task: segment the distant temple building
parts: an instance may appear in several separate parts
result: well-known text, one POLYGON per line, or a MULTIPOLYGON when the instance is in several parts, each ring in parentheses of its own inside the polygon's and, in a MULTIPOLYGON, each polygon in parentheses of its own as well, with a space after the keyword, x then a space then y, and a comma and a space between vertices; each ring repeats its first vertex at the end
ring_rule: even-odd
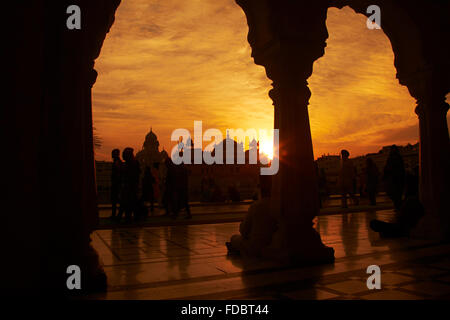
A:
POLYGON ((319 158, 316 161, 319 170, 323 172, 326 178, 326 188, 328 192, 333 193, 337 193, 339 188, 338 183, 338 179, 340 168, 340 155, 324 155, 319 158))
MULTIPOLYGON (((316 160, 319 170, 324 170, 327 181, 327 188, 331 194, 336 194, 340 193, 338 183, 338 179, 340 167, 340 155, 323 155, 316 160)), ((358 177, 363 174, 366 166, 366 159, 371 158, 377 167, 381 178, 383 173, 386 162, 392 145, 388 146, 384 146, 378 153, 370 153, 366 155, 353 158, 351 158, 356 169, 358 177)), ((419 165, 419 142, 413 145, 409 144, 405 146, 397 146, 403 158, 405 170, 411 170, 419 165)), ((378 187, 382 190, 383 186, 381 182, 378 187)), ((359 190, 359 182, 357 187, 359 190)))
MULTIPOLYGON (((190 174, 190 192, 191 198, 196 200, 218 202, 228 200, 238 201, 237 196, 241 200, 254 198, 257 194, 260 170, 258 144, 254 138, 249 145, 250 149, 245 152, 243 142, 238 143, 228 137, 220 142, 209 152, 212 157, 216 157, 216 152, 221 149, 223 153, 223 164, 206 164, 203 160, 201 164, 193 164, 195 150, 192 141, 186 143, 187 147, 185 152, 191 152, 192 164, 186 165, 190 174), (233 164, 226 164, 227 150, 231 145, 233 152, 228 151, 233 155, 233 164), (256 164, 250 164, 251 152, 256 153, 256 164), (243 156, 244 164, 238 164, 237 159, 240 154, 243 156)), ((208 153, 208 150, 203 153, 208 153)))
MULTIPOLYGON (((391 149, 392 145, 388 146, 384 146, 378 153, 370 153, 364 156, 360 156, 353 159, 353 162, 357 170, 358 174, 362 173, 365 168, 366 164, 366 158, 371 158, 374 162, 379 170, 380 174, 382 174, 388 157, 391 149)), ((415 145, 408 144, 405 146, 398 146, 399 151, 402 156, 404 162, 405 170, 411 170, 418 166, 419 166, 419 143, 413 144, 415 145)))
MULTIPOLYGON (((223 148, 223 163, 226 163, 227 148, 233 145, 233 164, 224 165, 218 164, 207 165, 203 160, 201 164, 194 164, 194 156, 195 150, 193 141, 189 139, 183 147, 183 152, 191 152, 191 164, 185 164, 189 172, 189 191, 190 201, 217 201, 253 199, 256 195, 258 188, 260 169, 263 155, 259 155, 259 144, 254 138, 249 144, 249 150, 244 151, 244 144, 231 140, 228 135, 226 139, 218 143, 210 153, 214 157, 217 149, 223 148), (245 164, 236 164, 237 156, 241 153, 244 155, 245 164), (250 164, 252 153, 256 154, 257 164, 250 164)), ((154 163, 161 163, 168 155, 165 150, 159 151, 159 142, 155 133, 151 129, 145 138, 142 149, 135 154, 143 169, 147 166, 152 167, 154 163)), ((338 178, 340 167, 340 155, 323 155, 316 160, 318 167, 326 176, 326 188, 330 194, 339 194, 338 178)), ((99 203, 110 203, 110 182, 112 162, 106 161, 96 161, 96 178, 99 203)), ((364 172, 367 157, 372 158, 378 169, 381 177, 388 157, 391 146, 384 146, 379 152, 351 158, 359 176, 364 172)), ((419 143, 414 145, 398 146, 400 152, 403 158, 406 170, 411 170, 419 164, 419 143)), ((165 166, 160 164, 161 182, 165 173, 165 166)), ((379 184, 382 192, 383 185, 379 184)))
MULTIPOLYGON (((226 154, 228 146, 233 146, 234 163, 226 165, 216 164, 209 165, 202 161, 202 164, 194 164, 194 144, 190 138, 184 145, 183 152, 191 152, 191 164, 185 164, 189 172, 189 196, 190 201, 212 201, 241 200, 254 198, 257 193, 260 172, 259 155, 259 143, 254 138, 249 144, 249 150, 244 151, 244 144, 231 140, 227 134, 227 138, 217 144, 214 149, 209 154, 213 156, 218 148, 223 148, 223 162, 226 163, 226 154), (236 164, 237 157, 241 152, 244 156, 245 164, 236 164), (256 164, 249 164, 249 160, 252 159, 252 153, 256 155, 256 164)), ((162 160, 169 156, 165 150, 159 151, 159 142, 155 133, 151 130, 146 136, 141 150, 136 153, 136 158, 141 165, 142 171, 146 166, 152 167, 154 163, 160 163, 161 181, 164 179, 165 167, 162 160)), ((96 168, 98 197, 99 203, 110 203, 110 182, 112 162, 106 161, 96 161, 96 168)))
POLYGON ((136 158, 140 163, 142 168, 147 167, 152 167, 154 163, 160 163, 162 159, 162 155, 159 150, 159 142, 155 133, 154 134, 151 128, 149 133, 146 135, 145 140, 143 144, 142 150, 136 153, 136 158))

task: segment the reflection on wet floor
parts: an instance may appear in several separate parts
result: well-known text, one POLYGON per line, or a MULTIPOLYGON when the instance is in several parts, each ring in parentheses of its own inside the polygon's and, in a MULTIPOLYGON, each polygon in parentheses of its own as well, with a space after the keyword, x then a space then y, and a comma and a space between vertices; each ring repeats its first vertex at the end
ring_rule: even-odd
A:
MULTIPOLYGON (((247 212, 252 200, 247 200, 237 203, 225 202, 227 203, 220 203, 197 202, 191 203, 191 212, 195 215, 206 215, 222 213, 232 213, 247 212)), ((322 211, 326 213, 330 209, 340 208, 341 204, 340 196, 332 196, 325 200, 324 201, 322 211)), ((111 205, 101 205, 99 208, 99 218, 109 218, 111 215, 111 205)), ((391 200, 385 195, 379 195, 377 198, 377 204, 380 205, 391 204, 391 200)), ((165 213, 163 208, 160 208, 156 205, 154 213, 155 216, 160 216, 165 213)), ((360 205, 364 206, 368 206, 369 202, 367 198, 362 198, 360 201, 360 205)))
POLYGON ((93 233, 93 245, 99 253, 108 277, 109 291, 106 298, 121 299, 167 299, 192 297, 221 299, 238 298, 262 298, 322 299, 396 298, 400 299, 432 297, 430 286, 436 285, 438 291, 445 295, 450 277, 450 261, 439 257, 450 252, 450 246, 436 245, 429 242, 404 238, 398 239, 382 239, 368 227, 371 219, 391 220, 394 214, 392 210, 361 212, 317 217, 314 222, 325 244, 335 249, 336 262, 330 265, 302 268, 281 268, 272 262, 250 261, 227 257, 224 244, 238 229, 239 223, 231 223, 131 228, 100 230, 93 233), (379 264, 387 275, 387 288, 377 292, 370 292, 365 285, 366 269, 370 264, 379 264), (425 258, 431 259, 433 265, 407 262, 425 258), (430 276, 417 282, 417 277, 430 276), (402 271, 397 273, 397 264, 402 271))

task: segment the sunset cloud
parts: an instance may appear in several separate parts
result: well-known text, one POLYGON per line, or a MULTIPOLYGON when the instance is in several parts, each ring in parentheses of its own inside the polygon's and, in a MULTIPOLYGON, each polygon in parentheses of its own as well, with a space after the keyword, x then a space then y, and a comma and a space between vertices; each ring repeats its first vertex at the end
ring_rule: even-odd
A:
MULTIPOLYGON (((244 128, 268 129, 273 127, 273 105, 267 94, 271 87, 263 67, 253 64, 247 38, 248 29, 243 11, 231 0, 128 0, 121 3, 116 14, 116 20, 107 37, 95 67, 99 73, 93 92, 93 108, 94 124, 103 141, 103 146, 97 153, 97 159, 109 159, 110 149, 130 146, 140 150, 146 134, 152 126, 165 150, 171 149, 170 133, 177 128, 186 128, 192 131, 194 120, 202 120, 204 129, 217 128, 225 132, 225 128, 244 128)), ((367 30, 364 17, 348 9, 329 9, 327 23, 329 34, 325 56, 315 62, 313 76, 308 80, 312 94, 309 107, 315 156, 325 153, 336 153, 344 146, 354 155, 378 151, 383 144, 414 142, 418 141, 417 117, 414 113, 415 101, 395 78, 392 50, 388 39, 381 30, 367 30)))

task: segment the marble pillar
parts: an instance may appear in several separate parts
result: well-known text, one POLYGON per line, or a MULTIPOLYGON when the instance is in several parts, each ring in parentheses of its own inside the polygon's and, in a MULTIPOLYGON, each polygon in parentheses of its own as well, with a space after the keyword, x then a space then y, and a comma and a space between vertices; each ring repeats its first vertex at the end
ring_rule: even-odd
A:
POLYGON ((107 33, 114 20, 114 14, 120 0, 77 1, 82 13, 80 30, 66 28, 67 8, 74 3, 67 0, 53 2, 40 0, 31 4, 18 2, 11 7, 6 18, 11 38, 4 42, 10 47, 6 50, 7 72, 11 89, 7 90, 6 100, 11 101, 2 111, 2 119, 7 119, 1 126, 8 138, 5 147, 8 153, 7 171, 3 180, 8 187, 6 199, 14 208, 7 219, 8 250, 5 254, 12 266, 5 274, 7 279, 1 285, 13 294, 26 295, 69 295, 106 290, 106 276, 102 268, 97 254, 90 244, 90 234, 97 225, 98 213, 97 207, 92 125, 91 89, 97 75, 93 67, 107 33), (67 288, 67 268, 71 265, 78 265, 81 270, 81 290, 76 292, 67 288))
POLYGON ((447 197, 450 193, 450 147, 449 134, 446 117, 449 107, 445 100, 445 96, 446 92, 444 79, 435 73, 431 72, 427 72, 422 74, 419 80, 414 83, 415 87, 410 90, 415 96, 417 100, 416 112, 419 119, 420 141, 420 197, 425 209, 425 215, 421 220, 416 228, 412 231, 412 235, 416 237, 429 238, 440 240, 446 240, 450 239, 450 204, 447 197))
POLYGON ((308 3, 285 1, 277 2, 244 0, 236 2, 245 10, 249 27, 249 38, 255 63, 265 67, 267 76, 273 81, 273 88, 269 94, 273 101, 275 109, 274 128, 279 130, 279 155, 280 165, 278 173, 273 177, 272 208, 279 217, 281 235, 277 234, 280 238, 280 248, 289 263, 313 263, 330 262, 334 260, 334 250, 323 245, 319 234, 314 230, 312 220, 319 212, 318 190, 308 111, 308 103, 311 93, 307 85, 307 80, 311 75, 314 61, 324 54, 325 42, 328 35, 325 23, 327 10, 327 3, 323 1, 308 3))

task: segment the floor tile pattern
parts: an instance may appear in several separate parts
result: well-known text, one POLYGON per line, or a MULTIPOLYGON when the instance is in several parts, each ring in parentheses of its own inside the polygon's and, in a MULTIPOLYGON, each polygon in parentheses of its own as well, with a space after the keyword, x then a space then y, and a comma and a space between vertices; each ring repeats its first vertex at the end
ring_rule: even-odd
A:
POLYGON ((224 244, 232 234, 238 232, 239 222, 228 223, 106 229, 95 231, 92 236, 92 244, 99 253, 108 277, 109 291, 104 295, 93 295, 89 298, 122 299, 333 299, 405 299, 450 299, 450 245, 406 238, 394 239, 380 239, 379 235, 368 228, 371 219, 393 220, 393 210, 385 210, 321 216, 315 219, 315 226, 325 244, 334 248, 336 260, 334 264, 308 267, 285 267, 269 261, 244 261, 237 257, 227 257, 224 244), (381 289, 369 290, 366 285, 367 277, 366 268, 373 263, 381 267, 381 289))

